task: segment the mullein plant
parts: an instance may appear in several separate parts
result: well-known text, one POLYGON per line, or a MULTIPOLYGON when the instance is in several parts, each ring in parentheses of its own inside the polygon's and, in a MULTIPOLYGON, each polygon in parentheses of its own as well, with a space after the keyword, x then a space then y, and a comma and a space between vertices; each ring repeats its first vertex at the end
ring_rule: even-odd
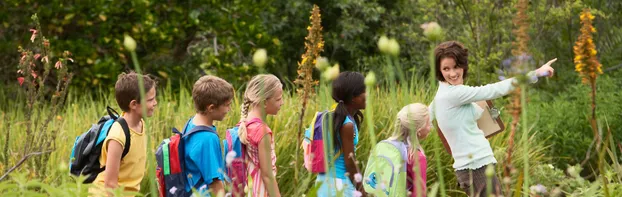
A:
MULTIPOLYGON (((575 56, 574 60, 575 66, 575 70, 579 73, 582 78, 582 81, 589 84, 591 88, 591 117, 590 122, 594 136, 594 141, 596 144, 596 150, 600 150, 601 138, 597 127, 596 108, 596 79, 598 75, 602 74, 602 67, 597 58, 597 53, 595 45, 593 42, 592 33, 595 33, 596 31, 592 24, 593 19, 595 18, 591 13, 590 9, 586 8, 581 12, 580 19, 582 26, 580 30, 581 33, 578 38, 573 49, 575 56)), ((608 179, 603 175, 603 188, 605 192, 605 196, 609 196, 609 192, 607 186, 608 179)), ((599 157, 598 167, 600 172, 604 174, 602 161, 602 150, 599 157)), ((582 163, 582 165, 589 160, 591 150, 591 146, 586 155, 586 159, 582 163)))
MULTIPOLYGON (((382 68, 383 73, 385 77, 385 84, 389 87, 396 87, 396 73, 400 78, 400 85, 404 85, 404 79, 402 71, 400 68, 396 68, 396 65, 399 65, 399 60, 398 58, 400 50, 399 44, 395 38, 389 38, 385 36, 381 36, 377 43, 379 49, 382 55, 385 57, 386 63, 382 68), (397 73, 395 72, 397 69, 397 73)), ((389 88, 389 92, 391 101, 391 103, 397 103, 398 96, 396 90, 399 88, 389 88)), ((388 111, 392 111, 391 109, 388 111)))
POLYGON ((599 74, 602 74, 602 67, 597 58, 597 52, 593 42, 592 33, 596 33, 596 30, 591 23, 594 18, 589 9, 584 9, 580 16, 582 26, 580 32, 581 32, 573 48, 575 56, 574 60, 576 73, 577 71, 581 77, 583 82, 589 84, 592 90, 590 95, 592 99, 591 106, 591 117, 590 122, 597 147, 600 145, 600 137, 597 130, 596 111, 596 79, 599 74))
MULTIPOLYGON (((302 136, 304 129, 304 119, 306 108, 309 98, 315 94, 314 88, 319 82, 313 79, 313 67, 318 64, 318 58, 320 58, 320 54, 324 49, 324 42, 322 32, 320 8, 316 5, 314 5, 311 12, 310 22, 311 24, 307 28, 308 34, 305 38, 305 45, 306 51, 302 56, 302 60, 298 64, 298 76, 294 82, 299 87, 297 92, 302 101, 298 123, 298 129, 297 144, 301 144, 302 136)), ((295 163, 294 161, 295 168, 294 175, 294 184, 298 183, 299 146, 296 146, 295 163)), ((328 62, 324 57, 320 61, 327 61, 319 63, 322 65, 328 62)))
MULTIPOLYGON (((17 80, 19 84, 25 91, 27 98, 26 115, 26 141, 33 143, 25 143, 21 153, 22 159, 0 177, 1 182, 8 174, 15 170, 32 156, 41 155, 43 156, 35 159, 32 165, 37 166, 43 166, 48 159, 47 153, 52 152, 55 148, 54 140, 57 136, 49 136, 47 131, 49 124, 63 108, 69 85, 73 76, 68 70, 67 63, 69 61, 73 62, 70 52, 65 51, 52 67, 50 41, 42 35, 40 22, 36 13, 31 18, 35 24, 35 29, 30 29, 31 35, 30 40, 33 45, 32 48, 27 48, 19 47, 20 59, 17 72, 20 76, 17 80), (50 76, 55 76, 56 87, 48 88, 46 82, 50 81, 50 76), (50 105, 45 104, 51 93, 50 105), (46 116, 42 115, 46 110, 52 112, 46 116)), ((46 168, 40 168, 39 175, 44 175, 46 168)), ((5 146, 8 147, 9 140, 5 146)), ((7 132, 7 140, 9 136, 7 132)))
MULTIPOLYGON (((444 36, 444 31, 438 23, 434 22, 431 22, 420 25, 423 30, 423 33, 430 43, 429 60, 429 89, 432 90, 436 89, 437 82, 435 78, 435 59, 434 50, 436 46, 439 41, 443 40, 444 36)), ((447 196, 446 189, 444 184, 443 167, 441 163, 439 149, 442 149, 439 143, 434 143, 434 148, 435 162, 437 170, 439 180, 440 194, 442 196, 447 196)), ((433 111, 435 106, 429 106, 433 111)), ((418 169, 418 162, 415 168, 418 169)), ((412 137, 417 135, 411 134, 412 137)))
MULTIPOLYGON (((513 31, 516 36, 516 40, 513 42, 514 48, 511 52, 515 58, 510 65, 504 65, 512 68, 509 72, 514 72, 513 74, 521 73, 519 69, 529 63, 531 63, 531 57, 527 55, 529 38, 528 31, 529 26, 527 14, 528 4, 528 0, 519 0, 516 5, 517 12, 512 22, 517 25, 513 31)), ((510 130, 510 134, 508 138, 508 147, 505 165, 503 168, 504 172, 504 177, 510 177, 510 173, 513 169, 512 162, 512 154, 513 152, 515 135, 522 111, 522 106, 521 97, 523 88, 518 87, 511 94, 510 102, 508 106, 512 119, 510 130)), ((509 185, 505 184, 505 192, 509 195, 509 185)))
MULTIPOLYGON (((320 89, 319 95, 320 99, 320 109, 324 109, 330 106, 325 106, 325 104, 332 103, 331 98, 330 82, 336 79, 340 72, 339 64, 334 64, 333 66, 329 66, 329 61, 325 58, 319 58, 317 62, 315 67, 321 72, 320 89)), ((330 154, 324 154, 324 166, 327 166, 326 171, 327 174, 332 174, 333 177, 335 177, 336 173, 334 166, 334 161, 333 159, 334 155, 330 154)), ((332 140, 327 140, 332 138, 333 132, 322 132, 322 138, 325 139, 323 145, 324 150, 333 150, 333 145, 332 140)), ((333 189, 337 188, 336 182, 330 182, 324 179, 322 184, 329 184, 326 186, 333 189)), ((330 118, 328 122, 327 128, 333 128, 334 122, 330 118)), ((338 193, 337 196, 343 196, 343 193, 338 193)))
MULTIPOLYGON (((143 74, 137 57, 136 50, 137 44, 135 40, 129 35, 125 33, 123 43, 125 50, 130 53, 132 61, 134 65, 134 70, 137 74, 141 75, 143 74)), ((144 85, 143 77, 138 77, 138 81, 141 103, 146 103, 146 91, 144 85)), ((157 181, 150 181, 149 188, 150 193, 155 194, 157 193, 157 181)), ((155 160, 153 149, 148 149, 147 157, 147 161, 151 161, 155 160)), ((156 176, 155 171, 151 170, 147 170, 147 177, 151 180, 155 180, 156 176)), ((155 169, 155 162, 148 162, 148 169, 155 169)), ((147 114, 147 110, 146 105, 141 105, 142 114, 147 114)), ((147 138, 147 147, 152 147, 151 138, 147 138)))

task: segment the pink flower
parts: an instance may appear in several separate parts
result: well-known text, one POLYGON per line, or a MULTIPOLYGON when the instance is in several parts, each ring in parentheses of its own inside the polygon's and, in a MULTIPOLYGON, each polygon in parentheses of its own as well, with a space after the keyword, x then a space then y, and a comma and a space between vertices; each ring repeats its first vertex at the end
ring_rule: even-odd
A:
POLYGON ((43 44, 45 45, 43 46, 49 47, 50 44, 49 40, 45 39, 43 44))
POLYGON ((18 77, 17 79, 20 86, 22 86, 22 85, 24 81, 24 77, 18 77))
POLYGON ((34 57, 35 61, 36 60, 42 55, 38 54, 35 54, 34 57))
POLYGON ((21 60, 20 58, 20 63, 23 63, 26 57, 26 53, 22 53, 21 60))
POLYGON ((45 60, 45 63, 49 63, 48 56, 44 56, 41 61, 44 62, 45 60))
POLYGON ((61 61, 59 61, 61 60, 57 61, 54 67, 57 69, 63 68, 61 67, 63 66, 61 61))
POLYGON ((75 61, 71 58, 66 58, 73 63, 75 61))
POLYGON ((32 33, 32 35, 30 39, 33 43, 35 39, 37 34, 37 30, 35 29, 30 29, 30 30, 32 33))
POLYGON ((33 78, 37 78, 38 74, 37 76, 36 72, 32 71, 31 74, 33 77, 33 78))
POLYGON ((362 175, 360 173, 356 173, 354 177, 355 178, 355 182, 358 183, 360 183, 362 180, 362 175))
POLYGON ((359 191, 356 191, 355 189, 354 193, 354 197, 361 197, 362 195, 363 194, 359 191))
POLYGON ((23 72, 20 68, 17 72, 18 74, 22 74, 23 72))

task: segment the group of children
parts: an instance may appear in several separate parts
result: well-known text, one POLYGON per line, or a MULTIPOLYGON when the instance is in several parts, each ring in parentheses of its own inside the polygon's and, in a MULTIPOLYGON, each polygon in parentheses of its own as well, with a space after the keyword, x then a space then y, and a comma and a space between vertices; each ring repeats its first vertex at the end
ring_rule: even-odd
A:
MULTIPOLYGON (((140 183, 145 173, 147 148, 145 127, 143 118, 151 116, 157 104, 156 97, 156 83, 150 77, 134 73, 120 74, 115 86, 115 98, 129 127, 131 144, 128 154, 122 157, 126 139, 120 124, 114 123, 104 141, 99 161, 106 169, 97 176, 93 183, 97 186, 90 190, 91 195, 104 195, 108 194, 104 189, 123 187, 125 191, 136 192, 140 191, 140 183), (141 103, 138 81, 139 77, 143 79, 146 92, 145 99, 146 103, 141 103), (146 115, 142 111, 142 105, 146 105, 146 115)), ((246 194, 253 197, 270 196, 281 196, 276 177, 277 170, 274 138, 273 132, 266 123, 266 115, 277 115, 283 103, 283 89, 281 81, 275 76, 270 74, 261 74, 253 77, 247 85, 243 95, 241 119, 238 124, 239 139, 245 146, 246 173, 249 178, 246 194)), ((322 183, 318 196, 335 196, 338 191, 348 196, 366 196, 355 157, 356 147, 359 141, 359 126, 363 120, 362 110, 366 107, 366 98, 364 76, 357 72, 346 71, 339 74, 332 84, 332 97, 337 104, 334 110, 333 122, 334 139, 325 141, 335 144, 332 154, 339 154, 334 162, 335 175, 319 173, 316 184, 329 180, 339 183, 335 190, 322 183)), ((225 173, 226 164, 220 138, 216 132, 197 132, 183 138, 184 154, 184 169, 187 181, 185 190, 190 192, 194 189, 201 193, 224 194, 227 180, 225 173)), ((426 159, 422 149, 417 143, 412 142, 413 137, 420 140, 426 137, 430 130, 430 116, 426 105, 418 103, 404 106, 397 115, 397 125, 394 135, 389 139, 403 142, 408 148, 408 183, 409 193, 416 194, 415 187, 425 196, 426 159), (420 170, 413 170, 416 164, 420 166, 420 170), (422 185, 414 187, 416 182, 422 185)), ((192 91, 195 114, 187 122, 182 132, 187 132, 198 126, 203 126, 216 130, 214 122, 223 120, 229 111, 234 95, 234 90, 231 84, 217 76, 203 76, 195 82, 192 91)))

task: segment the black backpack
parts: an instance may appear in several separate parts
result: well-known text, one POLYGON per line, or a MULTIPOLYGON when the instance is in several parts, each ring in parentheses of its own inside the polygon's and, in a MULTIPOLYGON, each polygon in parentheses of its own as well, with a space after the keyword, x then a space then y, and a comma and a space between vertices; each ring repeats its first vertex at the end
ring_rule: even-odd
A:
POLYGON ((91 183, 95 180, 99 173, 103 172, 105 169, 99 161, 103 142, 108 134, 113 123, 118 122, 121 126, 125 134, 125 146, 122 154, 122 158, 125 157, 129 150, 131 144, 130 141, 130 136, 128 124, 122 116, 121 118, 116 111, 110 107, 107 107, 108 114, 99 119, 98 123, 92 125, 90 129, 76 138, 72 150, 70 158, 70 173, 75 176, 86 176, 84 183, 91 183))

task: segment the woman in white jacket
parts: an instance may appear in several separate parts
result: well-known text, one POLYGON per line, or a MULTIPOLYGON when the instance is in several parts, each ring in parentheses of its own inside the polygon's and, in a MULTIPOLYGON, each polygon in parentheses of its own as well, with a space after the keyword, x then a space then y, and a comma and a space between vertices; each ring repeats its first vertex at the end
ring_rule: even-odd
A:
MULTIPOLYGON (((456 41, 448 41, 436 46, 435 53, 436 79, 440 81, 438 89, 433 101, 429 107, 441 131, 439 134, 444 143, 449 146, 454 162, 453 166, 460 188, 470 196, 486 196, 487 182, 485 172, 486 167, 497 163, 490 145, 483 133, 477 126, 476 122, 484 111, 474 102, 498 98, 508 94, 516 87, 512 84, 518 82, 514 77, 495 83, 477 87, 468 86, 463 84, 464 80, 468 75, 468 50, 460 43, 456 41)), ((553 76, 554 70, 550 65, 557 59, 553 59, 539 68, 526 74, 531 83, 537 82, 537 76, 553 76)), ((498 176, 492 176, 492 188, 493 194, 499 195, 501 194, 498 176)))

